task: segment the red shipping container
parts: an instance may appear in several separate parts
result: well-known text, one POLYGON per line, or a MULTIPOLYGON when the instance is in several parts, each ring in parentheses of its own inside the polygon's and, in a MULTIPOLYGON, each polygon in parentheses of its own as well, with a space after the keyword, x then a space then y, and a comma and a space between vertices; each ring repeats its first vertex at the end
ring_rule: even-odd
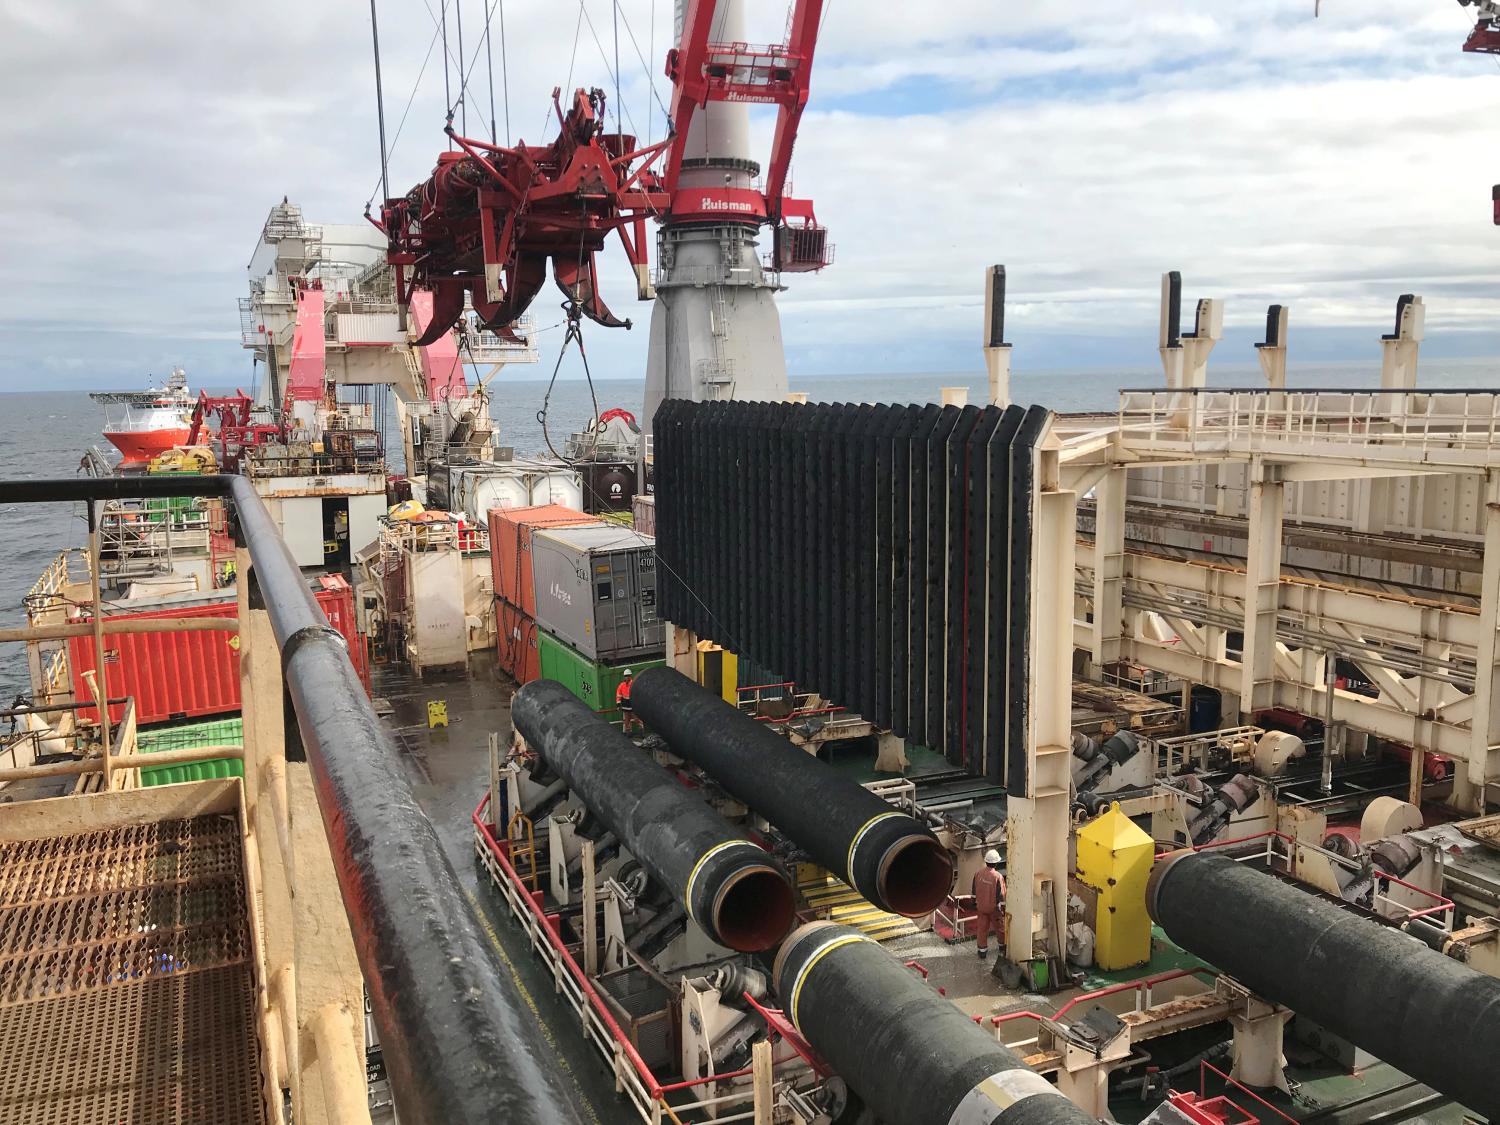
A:
MULTIPOLYGON (((134 697, 138 724, 147 724, 237 712, 240 708, 238 634, 227 631, 179 631, 156 633, 105 635, 106 686, 111 698, 134 697)), ((368 693, 370 686, 366 637, 358 632, 353 589, 341 576, 324 576, 313 594, 330 623, 347 641, 351 662, 368 693)), ((237 610, 233 594, 218 593, 187 599, 185 603, 132 612, 106 612, 109 620, 208 617, 235 617, 237 610)), ((70 638, 68 658, 74 696, 79 700, 93 698, 83 675, 96 667, 93 636, 70 638)), ((123 718, 124 704, 110 706, 111 721, 118 722, 123 718)), ((89 721, 96 718, 96 708, 84 708, 78 714, 89 721)))
POLYGON ((488 514, 494 593, 498 599, 518 608, 528 618, 535 618, 535 604, 531 555, 531 537, 533 529, 542 528, 595 525, 602 522, 596 517, 560 505, 550 504, 537 506, 491 509, 488 514))
POLYGON ((498 666, 520 686, 539 678, 540 672, 537 623, 515 607, 497 599, 496 604, 498 666))

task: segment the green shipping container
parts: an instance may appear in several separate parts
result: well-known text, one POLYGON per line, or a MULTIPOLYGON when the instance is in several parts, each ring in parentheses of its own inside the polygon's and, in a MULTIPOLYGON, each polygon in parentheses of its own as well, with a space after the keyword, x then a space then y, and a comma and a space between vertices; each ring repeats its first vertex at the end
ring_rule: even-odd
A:
MULTIPOLYGON (((243 746, 243 723, 240 717, 185 724, 140 732, 137 737, 137 751, 146 754, 170 750, 210 746, 243 746)), ((222 758, 193 763, 140 769, 141 786, 146 787, 224 777, 243 777, 243 760, 234 758, 222 758)))
POLYGON ((609 723, 619 723, 619 713, 614 707, 615 692, 627 667, 637 674, 648 668, 662 666, 665 658, 638 659, 615 663, 594 662, 545 631, 538 630, 538 648, 540 677, 559 681, 609 723))

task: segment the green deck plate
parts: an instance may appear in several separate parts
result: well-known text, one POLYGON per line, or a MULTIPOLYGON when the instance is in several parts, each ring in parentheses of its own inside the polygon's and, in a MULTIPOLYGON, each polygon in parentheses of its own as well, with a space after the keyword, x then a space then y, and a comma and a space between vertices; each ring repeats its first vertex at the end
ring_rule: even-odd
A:
MULTIPOLYGON (((140 732, 137 737, 137 752, 149 754, 167 750, 226 745, 243 746, 243 722, 240 716, 157 728, 140 732)), ((171 766, 140 768, 141 786, 147 787, 212 778, 243 777, 243 763, 241 759, 222 758, 171 766)))
POLYGON ((826 747, 825 760, 841 773, 860 784, 902 776, 914 780, 930 774, 953 773, 954 769, 943 756, 925 747, 909 744, 906 749, 909 765, 904 775, 874 771, 875 752, 863 741, 847 743, 833 742, 826 747))
POLYGON ((1152 927, 1151 960, 1147 965, 1106 972, 1095 969, 1090 971, 1085 978, 1084 988, 1089 991, 1180 969, 1193 968, 1210 968, 1207 963, 1181 949, 1171 942, 1160 927, 1152 927))

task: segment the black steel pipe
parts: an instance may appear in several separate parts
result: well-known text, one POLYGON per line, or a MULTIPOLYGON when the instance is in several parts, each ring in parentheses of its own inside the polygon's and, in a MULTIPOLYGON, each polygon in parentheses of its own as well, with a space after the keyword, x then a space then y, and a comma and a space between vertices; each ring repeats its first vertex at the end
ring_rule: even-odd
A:
POLYGON ((512 699, 512 723, 548 766, 563 777, 588 809, 616 835, 652 877, 672 891, 693 920, 715 941, 737 951, 762 951, 775 947, 793 923, 794 899, 789 879, 777 861, 719 815, 701 795, 690 790, 555 680, 536 680, 522 687, 512 699))
POLYGON ((925 823, 898 810, 814 756, 674 670, 659 666, 636 676, 630 697, 637 714, 679 755, 701 767, 728 792, 767 819, 827 869, 834 872, 879 908, 915 918, 932 912, 951 891, 954 861, 925 823))
POLYGON ((1496 1043, 1500 1043, 1500 983, 1430 949, 1417 940, 1220 854, 1181 852, 1157 862, 1147 888, 1148 912, 1176 944, 1210 963, 1264 997, 1297 1012, 1491 1120, 1500 1118, 1500 1069, 1495 1066, 1496 1043))
POLYGON ((353 668, 343 639, 329 624, 249 480, 235 476, 232 487, 235 510, 278 646, 372 1007, 398 1111, 403 1121, 440 1123, 505 1121, 582 1123, 583 1118, 563 1084, 542 1028, 486 941, 433 828, 413 796, 389 731, 376 715, 353 668))
POLYGON ((559 1077, 553 1047, 484 936, 431 824, 413 797, 392 738, 375 714, 349 660, 344 640, 328 623, 249 480, 230 476, 0 482, 0 503, 166 496, 229 494, 278 646, 365 984, 401 1121, 434 1125, 503 1121, 539 1125, 582 1125, 583 1117, 559 1077))
POLYGON ((891 1125, 1096 1125, 1087 1115, 1021 1059, 873 941, 850 928, 824 921, 799 927, 783 944, 772 970, 782 1008, 806 1040, 841 1075, 881 1121, 891 1125))

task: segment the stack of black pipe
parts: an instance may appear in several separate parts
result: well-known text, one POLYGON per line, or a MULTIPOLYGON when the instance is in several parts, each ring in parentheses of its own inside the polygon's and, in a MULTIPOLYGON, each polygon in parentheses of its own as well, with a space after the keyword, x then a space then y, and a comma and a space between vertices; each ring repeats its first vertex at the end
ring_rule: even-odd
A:
POLYGON ((1049 416, 1041 409, 664 401, 654 420, 660 615, 858 712, 881 727, 943 752, 952 762, 1024 792, 1027 662, 1036 448, 1049 416))
POLYGON ((790 881, 780 863, 722 818, 697 791, 688 788, 555 680, 535 680, 522 687, 511 700, 514 727, 595 816, 614 833, 658 884, 667 888, 709 937, 732 949, 754 953, 775 947, 793 923, 794 899, 790 881))

